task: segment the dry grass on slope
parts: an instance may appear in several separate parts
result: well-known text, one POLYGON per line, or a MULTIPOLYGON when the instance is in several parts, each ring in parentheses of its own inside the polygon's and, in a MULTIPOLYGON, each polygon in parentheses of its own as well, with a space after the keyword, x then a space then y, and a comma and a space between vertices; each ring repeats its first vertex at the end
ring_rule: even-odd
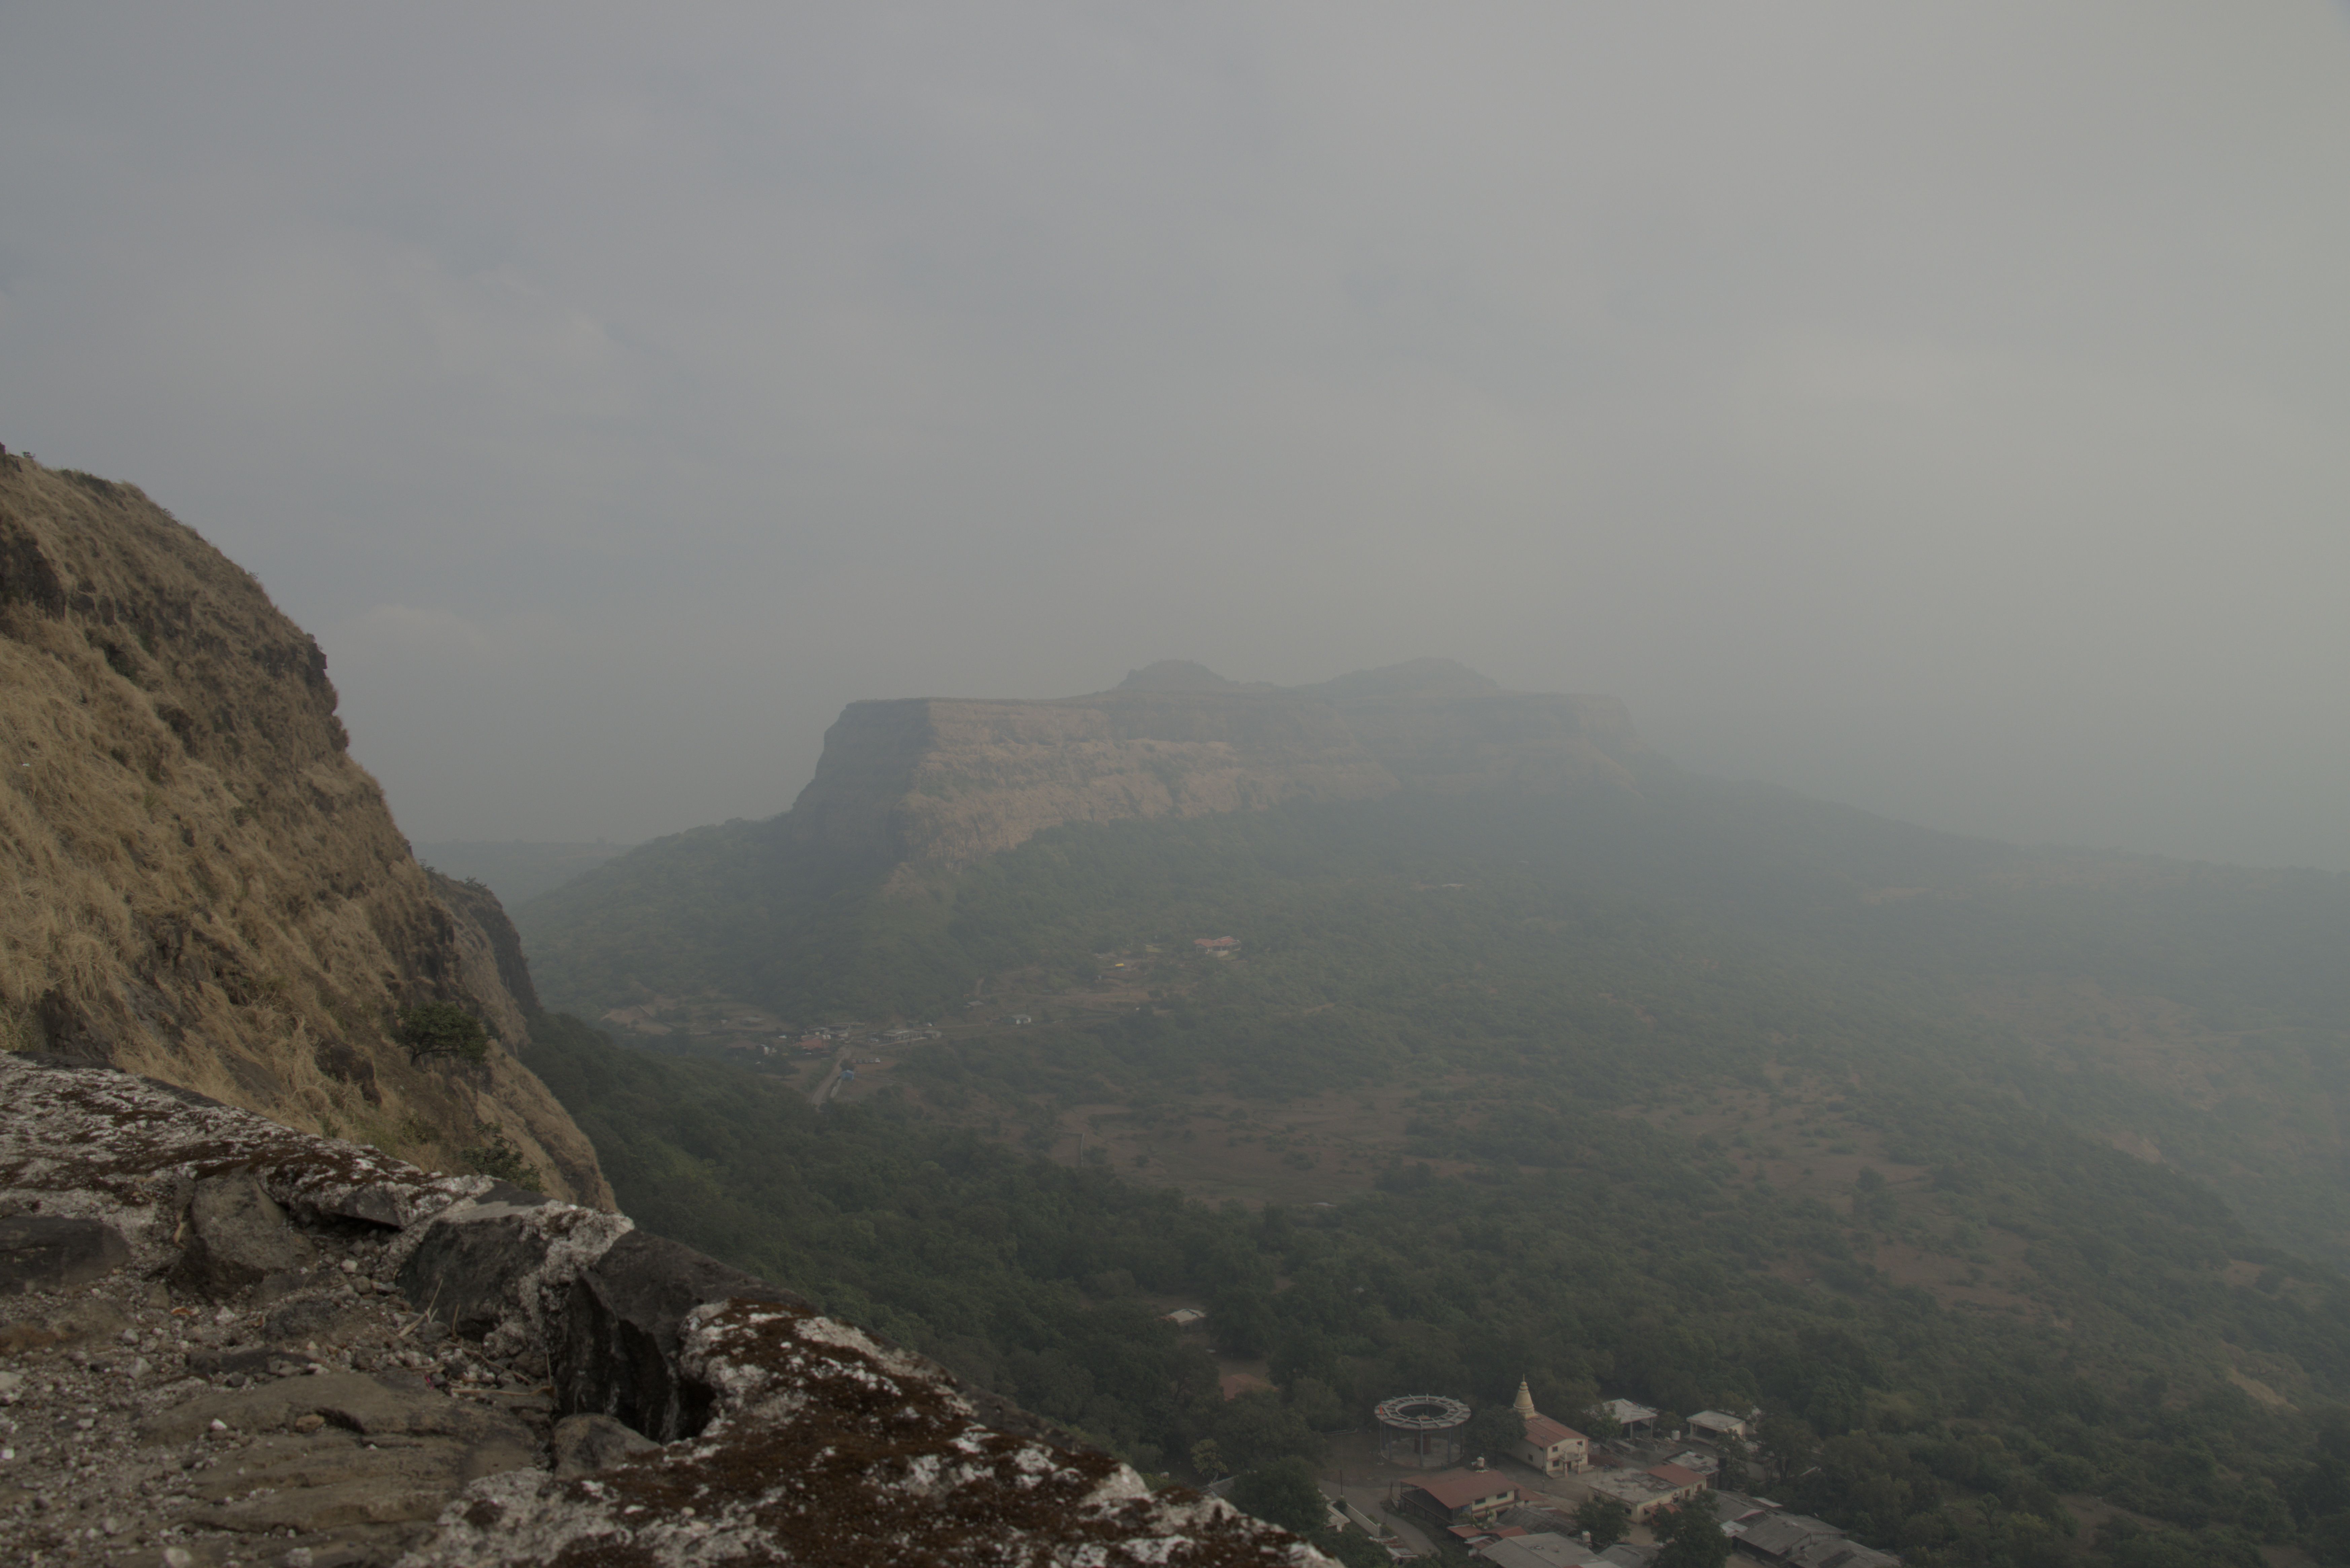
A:
POLYGON ((502 1132, 562 1195, 609 1203, 589 1145, 540 1083, 502 1050, 479 1068, 411 1064, 390 1034, 397 1010, 428 1001, 463 1001, 504 1040, 519 1045, 526 1021, 497 977, 492 941, 472 916, 454 914, 400 836, 376 783, 348 757, 322 654, 250 577, 132 487, 0 457, 0 1046, 103 1059, 311 1130, 371 1143, 424 1165, 453 1168, 502 1132))

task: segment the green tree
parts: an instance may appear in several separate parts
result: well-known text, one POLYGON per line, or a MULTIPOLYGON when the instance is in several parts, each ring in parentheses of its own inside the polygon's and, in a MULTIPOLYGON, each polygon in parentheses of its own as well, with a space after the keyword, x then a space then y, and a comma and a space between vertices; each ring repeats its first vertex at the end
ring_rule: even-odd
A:
POLYGON ((1702 1494, 1651 1517, 1651 1529, 1662 1546, 1653 1568, 1721 1568, 1729 1554, 1730 1543, 1721 1528, 1709 1498, 1702 1494))
POLYGON ((1274 1322, 1267 1294, 1254 1290, 1239 1290, 1222 1293, 1211 1303, 1208 1319, 1211 1339, 1225 1355, 1245 1359, 1263 1355, 1271 1345, 1274 1322))
POLYGON ((1318 1432, 1335 1431, 1349 1426, 1349 1414, 1347 1405, 1327 1384, 1310 1376, 1298 1378, 1289 1385, 1285 1392, 1289 1405, 1310 1428, 1318 1432))
POLYGON ((1499 1459, 1513 1456, 1524 1436, 1525 1421, 1511 1405, 1485 1406, 1475 1409, 1460 1432, 1463 1451, 1466 1456, 1499 1459))
POLYGON ((1575 1509, 1574 1518, 1578 1527, 1588 1533, 1593 1550, 1603 1551, 1624 1538, 1629 1524, 1629 1509, 1624 1502, 1613 1498, 1594 1494, 1586 1498, 1575 1509))
POLYGON ((1204 1480, 1215 1480, 1227 1473, 1223 1456, 1218 1443, 1211 1438, 1205 1438, 1192 1444, 1190 1453, 1191 1462, 1196 1473, 1204 1480))
POLYGON ((433 1056, 446 1055, 474 1064, 486 1059, 489 1039, 482 1022, 460 1004, 435 1001, 421 1004, 400 1014, 397 1038, 407 1048, 412 1062, 433 1056))
POLYGON ((1315 1547, 1348 1568, 1392 1568, 1392 1560, 1384 1547, 1357 1532, 1326 1528, 1313 1532, 1308 1538, 1315 1547))
POLYGON ((1814 1462, 1819 1451, 1819 1441, 1810 1427, 1802 1419, 1780 1409, 1765 1412, 1756 1430, 1756 1439, 1772 1470, 1783 1478, 1799 1475, 1814 1462))
POLYGON ((1258 1469, 1283 1459, 1310 1459, 1321 1456, 1326 1445, 1292 1407, 1284 1406, 1275 1392, 1258 1388, 1222 1403, 1214 1415, 1211 1435, 1227 1463, 1243 1470, 1258 1469))
POLYGON ((1328 1518, 1326 1501, 1318 1485, 1314 1466, 1301 1458, 1284 1459, 1243 1474, 1234 1483, 1231 1496, 1234 1504, 1258 1518, 1304 1534, 1322 1529, 1328 1518))

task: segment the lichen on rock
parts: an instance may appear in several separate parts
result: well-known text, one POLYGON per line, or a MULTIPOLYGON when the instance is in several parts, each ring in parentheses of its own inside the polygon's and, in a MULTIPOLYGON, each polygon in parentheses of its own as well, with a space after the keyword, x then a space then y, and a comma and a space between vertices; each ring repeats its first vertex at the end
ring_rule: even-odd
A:
POLYGON ((634 1454, 598 1474, 569 1480, 532 1471, 480 1481, 443 1517, 442 1532, 406 1568, 483 1568, 520 1563, 972 1564, 1166 1565, 1170 1568, 1326 1563, 1313 1547, 1212 1499, 1180 1490, 1154 1495, 1133 1470, 1110 1457, 988 1427, 937 1366, 801 1307, 741 1301, 711 1303, 691 1315, 681 1360, 685 1372, 718 1392, 716 1414, 696 1437, 634 1454))
POLYGON ((41 1312, 0 1328, 0 1350, 50 1368, 38 1386, 79 1402, 103 1379, 130 1380, 135 1396, 92 1405, 88 1443, 43 1457, 64 1511, 42 1537, 64 1562, 106 1561, 118 1536, 208 1554, 218 1539, 293 1532, 296 1548, 347 1568, 578 1568, 723 1563, 1312 1568, 1327 1561, 1300 1539, 1181 1488, 1153 1494, 1131 1468, 785 1292, 596 1210, 540 1198, 479 1177, 450 1178, 117 1071, 0 1055, 0 1216, 36 1215, 104 1228, 115 1264, 89 1297, 49 1296, 41 1312), (202 1189, 232 1197, 221 1211, 310 1261, 251 1277, 188 1265, 188 1217, 202 1189), (112 1339, 120 1355, 101 1361, 77 1348, 112 1339))

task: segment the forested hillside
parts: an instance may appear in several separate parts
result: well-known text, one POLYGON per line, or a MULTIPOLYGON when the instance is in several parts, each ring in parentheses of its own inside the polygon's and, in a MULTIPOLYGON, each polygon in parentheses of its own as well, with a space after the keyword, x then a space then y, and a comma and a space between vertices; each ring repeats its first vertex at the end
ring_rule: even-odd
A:
POLYGON ((2350 878, 2008 846, 1939 834, 1767 789, 1724 784, 1651 763, 1639 792, 1472 797, 1409 794, 1344 805, 1055 828, 935 888, 885 895, 852 871, 807 867, 775 823, 728 824, 638 850, 517 916, 550 1001, 588 1012, 661 993, 735 998, 804 1025, 837 1017, 965 1019, 977 993, 1053 1022, 1038 1032, 961 1041, 914 1067, 946 1094, 988 1091, 987 1114, 1034 1127, 1082 1102, 1221 1094, 1253 1100, 1465 1075, 1513 1101, 1522 1085, 1631 1107, 1668 1096, 1686 1108, 1789 1072, 1814 1085, 1864 1071, 1867 1097, 1957 1083, 2033 1108, 2202 1181, 2276 1243, 2350 1262, 2350 878), (1242 961, 1212 966, 1186 958, 1197 935, 1243 938, 1242 961), (1089 1023, 1115 1016, 1107 1053, 1089 1023))
POLYGON ((2000 1128, 1949 1108, 1950 1223, 2024 1238, 2049 1285, 2040 1312, 1954 1310, 1856 1262, 1871 1239, 1918 1223, 1920 1208, 1865 1182, 1836 1206, 1741 1180, 1731 1161, 1635 1120, 1546 1106, 1486 1136, 1485 1158, 1460 1178, 1398 1161, 1363 1196, 1329 1210, 1210 1208, 1097 1168, 1068 1168, 920 1116, 901 1096, 819 1114, 779 1082, 733 1067, 645 1055, 566 1020, 538 1031, 532 1062, 595 1138, 624 1206, 647 1224, 805 1291, 1155 1468, 1182 1469, 1201 1440, 1243 1469, 1320 1452, 1326 1431, 1358 1425, 1368 1402, 1406 1388, 1501 1403, 1523 1372, 1544 1408, 1573 1409, 1604 1391, 1679 1409, 1762 1403, 1775 1494, 1930 1564, 2227 1562, 2256 1568, 2262 1544, 2300 1541, 2332 1561, 2350 1557, 2350 1431, 2337 1403, 2350 1376, 2350 1298, 2337 1274, 2253 1242, 2219 1203, 2178 1179, 2033 1117, 2000 1128), (1221 1399, 1208 1349, 1158 1316, 1170 1293, 1207 1304, 1218 1352, 1269 1356, 1277 1391, 1221 1399), (2298 1409, 2262 1403, 2226 1376, 2238 1347, 2306 1374, 2298 1409), (2139 1518, 2077 1535, 2066 1498, 2101 1498, 2139 1518), (2249 1255, 2273 1277, 2230 1284, 2226 1260, 2249 1255), (1788 1278, 1787 1258, 1810 1259, 1815 1279, 1788 1278))
POLYGON ((702 830, 626 856, 523 913, 550 995, 628 1023, 756 1008, 761 1037, 662 1027, 625 1048, 578 1027, 535 1061, 592 1135, 633 1213, 892 1332, 1154 1468, 1186 1472, 1197 1449, 1244 1467, 1311 1452, 1384 1396, 1425 1387, 1491 1405, 1527 1376, 1545 1410, 1621 1394, 1669 1408, 1764 1407, 1773 1493, 1925 1564, 2253 1563, 2288 1544, 2350 1563, 2350 1183, 2345 1183, 2350 880, 1959 838, 1636 757, 1635 787, 1440 791, 1051 826, 949 876, 810 855, 786 818, 702 830), (772 1042, 821 1025, 858 1041, 854 1083, 772 1042), (1275 1388, 1225 1401, 1209 1348, 1228 1366, 1264 1359, 1275 1388), (1179 1298, 1210 1308, 1208 1347, 1158 1319, 1179 1298))

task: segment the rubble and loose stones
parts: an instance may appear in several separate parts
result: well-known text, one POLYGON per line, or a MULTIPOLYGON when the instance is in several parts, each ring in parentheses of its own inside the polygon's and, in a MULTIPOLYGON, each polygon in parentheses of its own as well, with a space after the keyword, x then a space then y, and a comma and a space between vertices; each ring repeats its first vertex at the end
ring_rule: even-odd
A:
POLYGON ((556 1422, 551 1432, 555 1476, 567 1480, 601 1470, 629 1458, 657 1449, 660 1446, 609 1417, 594 1412, 568 1416, 556 1422))
POLYGON ((0 1351, 19 1355, 0 1428, 29 1490, 0 1527, 48 1563, 175 1568, 267 1562, 304 1568, 508 1568, 595 1561, 652 1568, 718 1563, 1308 1568, 1327 1561, 1297 1538, 1181 1489, 1152 1495, 1134 1471, 908 1353, 818 1314, 789 1293, 600 1211, 536 1199, 484 1178, 435 1177, 374 1151, 309 1136, 110 1070, 44 1065, 0 1054, 0 1212, 93 1221, 116 1231, 129 1261, 91 1284, 30 1293, 0 1332, 0 1351), (182 1294, 154 1295, 158 1277, 179 1281, 182 1294))

